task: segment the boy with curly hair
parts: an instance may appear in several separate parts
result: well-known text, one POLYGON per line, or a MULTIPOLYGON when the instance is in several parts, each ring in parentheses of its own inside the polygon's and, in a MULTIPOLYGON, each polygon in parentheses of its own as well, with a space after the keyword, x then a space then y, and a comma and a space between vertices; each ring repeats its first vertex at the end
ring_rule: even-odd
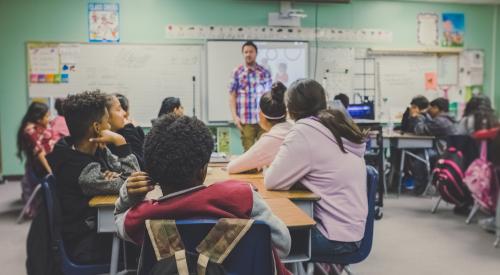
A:
POLYGON ((69 96, 64 100, 63 108, 70 136, 61 139, 47 157, 56 179, 56 191, 61 210, 62 222, 61 226, 63 239, 67 253, 74 262, 85 264, 110 262, 112 236, 108 234, 97 234, 97 209, 89 207, 89 201, 94 195, 117 194, 124 181, 131 173, 139 170, 139 165, 129 146, 121 135, 110 131, 109 116, 106 107, 106 95, 97 91, 92 91, 69 96), (111 154, 105 144, 112 144, 116 146, 116 155, 111 154))

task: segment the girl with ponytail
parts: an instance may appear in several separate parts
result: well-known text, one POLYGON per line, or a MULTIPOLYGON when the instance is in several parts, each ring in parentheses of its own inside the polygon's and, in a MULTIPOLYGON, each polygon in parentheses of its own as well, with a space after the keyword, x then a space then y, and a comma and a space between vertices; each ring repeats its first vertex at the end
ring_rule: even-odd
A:
POLYGON ((270 165, 277 153, 282 143, 292 126, 286 119, 286 107, 284 101, 284 95, 287 88, 280 82, 273 83, 271 91, 264 94, 260 100, 259 125, 266 133, 262 135, 258 141, 246 152, 241 156, 231 161, 228 165, 228 173, 238 173, 250 170, 263 168, 270 165))
POLYGON ((267 171, 264 180, 266 189, 275 190, 289 190, 294 184, 299 183, 322 198, 314 204, 314 217, 318 224, 313 229, 311 242, 312 256, 312 261, 321 262, 333 262, 336 254, 356 252, 364 235, 366 219, 368 214, 367 197, 366 170, 364 158, 366 134, 360 130, 354 122, 346 117, 341 110, 327 109, 325 92, 322 86, 314 80, 308 79, 301 79, 292 83, 287 92, 286 103, 289 115, 296 122, 285 139, 275 159, 267 171))

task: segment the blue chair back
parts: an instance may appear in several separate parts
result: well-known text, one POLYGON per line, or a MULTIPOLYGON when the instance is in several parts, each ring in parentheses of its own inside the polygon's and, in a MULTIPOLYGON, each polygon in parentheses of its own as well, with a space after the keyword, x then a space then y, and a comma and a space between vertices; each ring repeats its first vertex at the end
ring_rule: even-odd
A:
POLYGON ((361 242, 361 246, 356 252, 348 254, 340 255, 335 258, 335 264, 339 264, 346 265, 358 263, 362 261, 367 258, 371 251, 373 239, 374 229, 375 202, 378 180, 378 172, 373 166, 367 165, 366 169, 367 171, 367 183, 368 205, 368 214, 366 222, 364 236, 361 242))
POLYGON ((55 177, 52 175, 48 175, 42 183, 42 188, 47 209, 48 218, 49 220, 50 238, 54 245, 54 249, 57 249, 57 255, 61 263, 61 269, 64 274, 79 275, 86 275, 108 273, 110 269, 109 264, 91 265, 81 265, 73 263, 66 254, 62 238, 60 232, 60 224, 61 220, 60 209, 55 193, 55 177))
MULTIPOLYGON (((249 275, 253 274, 270 275, 274 273, 273 260, 271 250, 271 239, 269 226, 262 222, 256 221, 242 239, 238 243, 223 263, 224 268, 228 274, 249 275)), ((196 247, 205 237, 211 229, 217 222, 217 220, 176 220, 178 230, 187 252, 196 253, 196 247)), ((144 242, 142 247, 138 273, 140 275, 145 275, 149 273, 156 261, 155 255, 148 234, 145 232, 144 242)))

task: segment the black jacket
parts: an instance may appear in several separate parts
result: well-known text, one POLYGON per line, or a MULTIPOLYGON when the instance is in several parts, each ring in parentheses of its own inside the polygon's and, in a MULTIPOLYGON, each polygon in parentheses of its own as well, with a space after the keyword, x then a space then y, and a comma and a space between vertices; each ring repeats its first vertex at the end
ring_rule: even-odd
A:
POLYGON ((96 195, 113 194, 118 194, 120 188, 129 174, 140 169, 135 156, 131 153, 130 146, 127 144, 117 147, 117 155, 112 155, 108 149, 98 149, 94 156, 83 153, 74 149, 71 137, 67 137, 60 140, 55 146, 53 152, 48 155, 47 159, 53 171, 56 181, 56 192, 61 208, 62 223, 61 227, 63 240, 69 249, 74 246, 85 236, 90 233, 96 233, 97 212, 96 208, 89 207, 89 202, 92 197, 96 195), (107 170, 123 174, 119 177, 111 180, 104 179, 104 172, 107 170))

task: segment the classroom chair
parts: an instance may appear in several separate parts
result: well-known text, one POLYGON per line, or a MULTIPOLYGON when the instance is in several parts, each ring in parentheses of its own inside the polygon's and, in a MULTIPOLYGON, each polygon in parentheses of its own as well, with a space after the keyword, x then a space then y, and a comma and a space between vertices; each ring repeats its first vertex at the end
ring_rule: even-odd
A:
MULTIPOLYGON (((259 221, 255 221, 249 230, 238 243, 234 249, 224 261, 223 266, 228 274, 249 275, 253 274, 266 275, 274 274, 273 260, 271 250, 271 238, 269 226, 263 222, 259 221)), ((186 251, 197 254, 196 247, 205 237, 212 228, 217 222, 217 220, 199 219, 201 220, 179 220, 175 222, 186 251)), ((148 233, 145 232, 139 263, 138 275, 144 275, 149 274, 156 260, 154 251, 148 233)))
MULTIPOLYGON (((31 194, 23 208, 18 217, 16 222, 19 224, 23 221, 26 214, 34 202, 34 201, 41 189, 41 184, 38 184, 34 189, 31 194)), ((32 169, 28 169, 27 171, 27 175, 26 176, 30 177, 33 179, 38 179, 38 178, 35 174, 32 169)))
POLYGON ((86 275, 108 273, 110 269, 109 264, 89 265, 84 265, 73 263, 66 254, 62 238, 60 234, 60 230, 58 226, 60 222, 60 210, 58 202, 55 196, 55 177, 49 174, 41 184, 48 214, 50 234, 51 241, 53 242, 53 248, 59 257, 61 264, 61 269, 64 274, 79 275, 86 275))
MULTIPOLYGON (((367 165, 366 169, 367 171, 367 185, 368 207, 368 214, 366 222, 364 236, 361 241, 361 245, 359 249, 355 253, 341 255, 336 258, 334 262, 330 263, 331 264, 340 265, 344 266, 344 269, 349 275, 354 274, 351 269, 349 265, 359 263, 367 258, 371 251, 373 239, 374 231, 375 209, 375 201, 377 189, 378 179, 379 175, 377 170, 373 166, 367 165)), ((307 270, 307 274, 314 275, 314 259, 311 259, 311 263, 308 263, 307 270)))

